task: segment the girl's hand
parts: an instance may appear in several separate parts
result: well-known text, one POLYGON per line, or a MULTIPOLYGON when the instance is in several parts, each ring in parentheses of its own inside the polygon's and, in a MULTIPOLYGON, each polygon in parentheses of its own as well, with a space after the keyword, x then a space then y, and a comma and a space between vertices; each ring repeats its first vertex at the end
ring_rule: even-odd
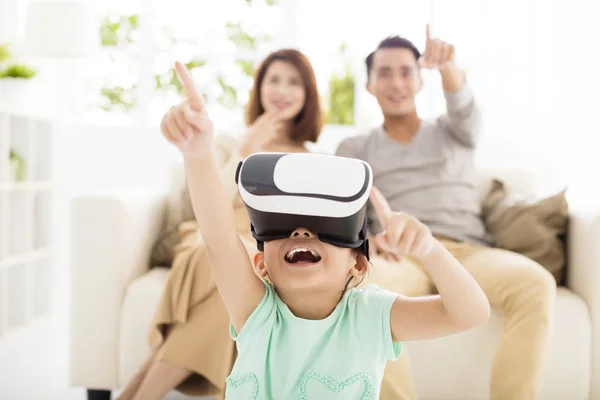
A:
POLYGON ((281 117, 279 113, 275 111, 262 113, 248 129, 243 140, 241 153, 245 156, 262 150, 264 146, 276 137, 281 136, 284 132, 285 126, 285 122, 281 117))
POLYGON ((172 107, 164 116, 161 123, 161 130, 166 139, 177 147, 185 157, 196 157, 200 158, 212 154, 213 129, 213 125, 208 115, 202 94, 200 94, 196 88, 195 82, 184 65, 177 61, 175 65, 177 74, 183 84, 186 94, 186 100, 179 105, 172 107))
POLYGON ((376 246, 398 256, 410 255, 419 258, 425 257, 431 253, 439 242, 433 236, 429 228, 416 218, 406 213, 392 211, 388 203, 380 192, 374 186, 369 197, 370 198, 384 231, 376 236, 376 246))
POLYGON ((387 238, 385 232, 381 232, 374 236, 370 234, 368 235, 369 243, 369 251, 372 255, 376 255, 381 257, 388 261, 392 262, 396 261, 397 262, 401 261, 401 257, 398 255, 387 250, 387 246, 383 247, 379 244, 381 243, 385 244, 387 242, 387 238))

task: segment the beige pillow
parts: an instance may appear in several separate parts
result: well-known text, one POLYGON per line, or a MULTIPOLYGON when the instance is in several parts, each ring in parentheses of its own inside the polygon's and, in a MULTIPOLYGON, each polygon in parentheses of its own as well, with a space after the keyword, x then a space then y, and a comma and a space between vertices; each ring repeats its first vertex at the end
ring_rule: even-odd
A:
POLYGON ((181 239, 180 235, 176 227, 175 228, 164 230, 159 236, 153 247, 150 258, 150 267, 171 267, 174 256, 174 249, 181 239))
POLYGON ((157 266, 170 267, 173 261, 175 246, 181 242, 181 236, 178 227, 183 222, 195 219, 191 203, 191 199, 186 185, 177 192, 180 196, 170 196, 167 206, 167 209, 165 225, 153 247, 150 259, 150 266, 153 267, 157 266))
POLYGON ((529 200, 511 190, 502 182, 494 179, 490 190, 482 204, 482 215, 485 226, 495 242, 496 247, 519 253, 537 262, 551 272, 559 284, 562 283, 566 258, 563 238, 567 231, 568 217, 568 207, 565 197, 565 190, 555 195, 536 201, 529 200))
MULTIPOLYGON (((172 179, 169 190, 167 205, 165 225, 153 247, 151 254, 150 261, 151 267, 158 266, 164 266, 168 267, 172 266, 175 250, 175 246, 179 244, 183 238, 180 229, 181 225, 195 220, 190 194, 186 182, 185 173, 182 164, 171 175, 172 179)), ((223 167, 225 163, 238 148, 239 144, 238 140, 234 137, 226 134, 219 134, 215 139, 214 145, 217 153, 223 159, 218 163, 223 167)), ((231 165, 234 172, 237 165, 237 156, 231 165)))

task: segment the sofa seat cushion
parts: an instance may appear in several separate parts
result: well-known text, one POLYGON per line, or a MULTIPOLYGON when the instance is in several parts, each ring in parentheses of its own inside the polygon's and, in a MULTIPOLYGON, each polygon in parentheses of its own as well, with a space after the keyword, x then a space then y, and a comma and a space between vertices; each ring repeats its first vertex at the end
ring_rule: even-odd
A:
MULTIPOLYGON (((470 331, 430 341, 407 343, 404 347, 410 356, 414 378, 420 398, 424 400, 479 400, 489 398, 490 378, 493 354, 499 342, 502 323, 502 314, 494 309, 489 321, 486 325, 470 331), (448 393, 453 393, 452 397, 448 397, 448 393)), ((548 357, 543 377, 540 400, 577 399, 588 399, 591 374, 591 325, 586 304, 580 297, 568 289, 560 287, 557 292, 556 311, 548 357)))

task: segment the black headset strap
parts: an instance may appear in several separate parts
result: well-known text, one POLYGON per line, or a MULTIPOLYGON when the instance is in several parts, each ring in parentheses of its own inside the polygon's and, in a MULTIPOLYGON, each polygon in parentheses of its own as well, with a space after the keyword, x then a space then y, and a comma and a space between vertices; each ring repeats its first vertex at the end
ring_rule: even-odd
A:
MULTIPOLYGON (((369 249, 368 233, 368 229, 367 218, 365 219, 362 230, 360 236, 363 241, 359 248, 362 250, 367 259, 370 260, 369 249)), ((264 251, 264 241, 257 240, 257 247, 258 251, 264 251)), ((251 223, 251 232, 254 232, 254 227, 251 223)))
POLYGON ((369 251, 368 230, 367 216, 365 218, 361 234, 363 241, 362 245, 361 246, 363 252, 368 261, 369 259, 370 261, 369 251))

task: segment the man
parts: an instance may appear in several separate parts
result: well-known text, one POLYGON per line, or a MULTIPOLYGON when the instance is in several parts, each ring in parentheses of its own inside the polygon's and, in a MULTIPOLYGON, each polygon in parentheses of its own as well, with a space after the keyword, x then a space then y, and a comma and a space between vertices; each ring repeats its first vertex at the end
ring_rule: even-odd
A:
MULTIPOLYGON (((396 36, 385 39, 366 59, 368 77, 367 90, 377 99, 384 117, 384 124, 365 134, 344 139, 337 149, 337 155, 362 159, 371 164, 374 174, 374 184, 385 197, 393 210, 406 212, 415 216, 428 225, 473 276, 488 296, 491 306, 504 313, 503 333, 494 358, 491 381, 490 398, 494 400, 534 400, 538 390, 548 342, 556 289, 554 278, 539 264, 518 254, 490 247, 486 239, 486 231, 480 216, 480 206, 476 189, 476 171, 474 165, 474 153, 481 131, 481 115, 464 75, 455 63, 454 46, 430 37, 428 26, 426 46, 423 56, 410 41, 396 36), (434 120, 421 120, 416 112, 415 97, 422 87, 420 67, 438 70, 441 76, 448 112, 434 120)), ((431 282, 414 261, 404 259, 397 267, 393 277, 373 277, 375 281, 391 289, 404 291, 406 295, 425 295, 431 293, 431 282)), ((388 385, 391 398, 412 398, 415 392, 410 379, 400 388, 391 388, 400 375, 411 377, 406 363, 392 372, 387 368, 383 386, 388 385)), ((388 259, 395 257, 384 250, 385 240, 374 214, 370 209, 374 250, 388 259)))

